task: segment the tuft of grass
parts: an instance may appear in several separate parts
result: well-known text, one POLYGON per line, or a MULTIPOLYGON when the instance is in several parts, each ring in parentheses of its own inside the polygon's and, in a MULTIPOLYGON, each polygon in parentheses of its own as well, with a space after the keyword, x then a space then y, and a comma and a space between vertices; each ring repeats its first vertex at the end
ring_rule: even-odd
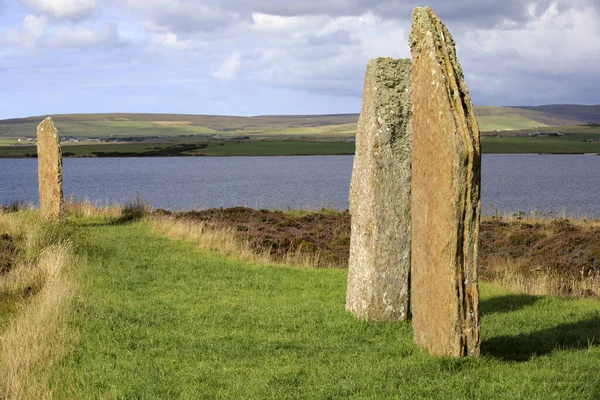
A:
POLYGON ((490 262, 490 268, 493 272, 488 276, 484 277, 483 281, 487 281, 499 285, 512 293, 517 293, 546 296, 577 297, 581 298, 592 297, 600 298, 600 272, 596 271, 592 271, 586 272, 582 270, 578 276, 569 276, 557 271, 543 271, 541 267, 530 267, 525 265, 519 260, 507 259, 495 259, 490 262))
POLYGON ((127 222, 136 220, 141 219, 151 214, 152 210, 148 202, 142 198, 139 194, 137 194, 135 200, 132 201, 126 204, 122 207, 120 222, 127 222))
POLYGON ((480 280, 499 284, 513 292, 537 295, 548 295, 570 297, 583 297, 600 298, 600 221, 595 220, 556 218, 558 219, 538 218, 538 213, 533 212, 529 215, 520 212, 508 217, 483 218, 479 235, 481 240, 479 262, 480 280))
POLYGON ((0 232, 13 238, 19 250, 15 254, 14 266, 4 274, 0 275, 0 399, 34 399, 50 398, 52 394, 49 382, 57 360, 67 352, 68 344, 74 340, 75 333, 67 328, 69 305, 75 293, 75 285, 66 272, 74 263, 73 247, 68 237, 69 233, 62 234, 58 232, 65 227, 57 225, 50 225, 24 213, 0 215, 0 232))
POLYGON ((1 212, 10 213, 14 213, 23 210, 30 210, 34 207, 31 205, 19 200, 13 200, 8 203, 8 204, 0 206, 0 210, 1 212))
POLYGON ((79 218, 101 217, 110 218, 120 218, 123 214, 123 206, 116 204, 102 203, 85 198, 81 200, 77 200, 73 197, 68 197, 65 201, 64 205, 65 207, 65 212, 70 215, 79 218))

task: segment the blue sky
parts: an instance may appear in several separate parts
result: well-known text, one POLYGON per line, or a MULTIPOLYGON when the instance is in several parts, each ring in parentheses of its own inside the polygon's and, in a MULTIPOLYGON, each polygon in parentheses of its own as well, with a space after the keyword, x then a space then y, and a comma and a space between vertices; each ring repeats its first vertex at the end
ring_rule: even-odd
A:
MULTIPOLYGON (((412 7, 425 4, 407 0, 314 0, 296 1, 274 0, 0 0, 0 119, 61 113, 146 112, 238 115, 353 113, 359 111, 365 66, 369 59, 380 56, 410 57, 407 41, 412 7)), ((600 104, 600 2, 596 0, 431 0, 427 3, 437 13, 453 34, 469 88, 475 105, 534 105, 563 103, 600 104)))

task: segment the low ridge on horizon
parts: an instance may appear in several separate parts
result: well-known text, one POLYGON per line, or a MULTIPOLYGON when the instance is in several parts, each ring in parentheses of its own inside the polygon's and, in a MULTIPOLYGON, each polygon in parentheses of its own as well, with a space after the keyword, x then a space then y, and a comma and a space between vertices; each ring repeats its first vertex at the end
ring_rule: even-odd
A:
MULTIPOLYGON (((51 116, 57 118, 68 116, 88 116, 121 115, 158 115, 212 117, 258 118, 263 117, 315 117, 338 116, 358 116, 359 112, 330 113, 320 114, 270 114, 244 115, 222 114, 205 114, 175 113, 163 112, 159 113, 143 112, 119 112, 92 112, 64 113, 33 115, 22 117, 16 117, 0 119, 0 123, 11 121, 24 120, 34 118, 42 118, 47 116, 51 116)), ((574 110, 575 109, 585 109, 589 110, 589 114, 600 116, 600 104, 583 104, 560 103, 556 104, 549 104, 533 106, 521 105, 504 105, 500 106, 480 105, 475 105, 475 109, 492 108, 506 108, 536 110, 540 110, 558 112, 564 113, 564 109, 574 110)))
MULTIPOLYGON (((75 136, 113 133, 117 135, 132 134, 137 136, 175 134, 175 126, 181 130, 177 134, 193 135, 237 131, 241 134, 265 131, 278 131, 282 129, 292 129, 299 133, 316 129, 324 131, 332 129, 339 133, 345 132, 349 136, 355 131, 360 113, 326 114, 266 115, 246 116, 196 114, 156 113, 78 113, 74 114, 52 114, 0 120, 0 137, 17 137, 31 135, 34 127, 47 116, 51 116, 64 133, 75 136)), ((557 126, 568 126, 600 123, 600 105, 556 104, 538 106, 474 106, 481 131, 515 130, 557 126)))

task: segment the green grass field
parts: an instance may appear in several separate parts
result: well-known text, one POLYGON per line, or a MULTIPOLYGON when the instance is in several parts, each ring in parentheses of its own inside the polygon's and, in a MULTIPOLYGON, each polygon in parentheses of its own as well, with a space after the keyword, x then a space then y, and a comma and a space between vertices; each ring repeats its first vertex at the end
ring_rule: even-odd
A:
POLYGON ((600 153, 600 142, 590 143, 586 143, 579 141, 564 140, 557 138, 538 138, 516 137, 511 137, 497 138, 490 137, 483 138, 481 144, 483 153, 542 153, 600 153))
POLYGON ((145 223, 113 224, 105 220, 79 220, 79 258, 74 275, 82 290, 70 319, 70 328, 78 334, 78 341, 70 353, 59 361, 50 382, 57 398, 299 398, 498 399, 594 399, 600 397, 599 358, 600 306, 599 302, 508 294, 497 287, 482 286, 481 306, 482 354, 481 358, 455 359, 432 357, 413 345, 411 324, 385 324, 360 322, 344 310, 346 282, 345 270, 315 270, 246 263, 197 249, 191 244, 152 235, 145 223))

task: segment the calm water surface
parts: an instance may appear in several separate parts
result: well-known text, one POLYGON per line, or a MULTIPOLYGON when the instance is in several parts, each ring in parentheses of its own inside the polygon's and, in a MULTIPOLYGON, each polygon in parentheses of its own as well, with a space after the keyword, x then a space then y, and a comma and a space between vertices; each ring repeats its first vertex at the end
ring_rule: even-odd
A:
MULTIPOLYGON (((133 200, 138 193, 154 207, 181 210, 242 205, 258 208, 293 208, 316 209, 323 207, 346 209, 353 156, 300 156, 296 157, 246 157, 108 158, 64 159, 64 195, 106 202, 127 202, 133 200)), ((600 157, 577 155, 484 155, 482 162, 482 199, 484 214, 491 214, 497 209, 501 212, 532 211, 561 213, 564 206, 568 214, 600 218, 600 157)), ((37 159, 0 159, 0 205, 16 199, 30 203, 37 202, 37 159)))

